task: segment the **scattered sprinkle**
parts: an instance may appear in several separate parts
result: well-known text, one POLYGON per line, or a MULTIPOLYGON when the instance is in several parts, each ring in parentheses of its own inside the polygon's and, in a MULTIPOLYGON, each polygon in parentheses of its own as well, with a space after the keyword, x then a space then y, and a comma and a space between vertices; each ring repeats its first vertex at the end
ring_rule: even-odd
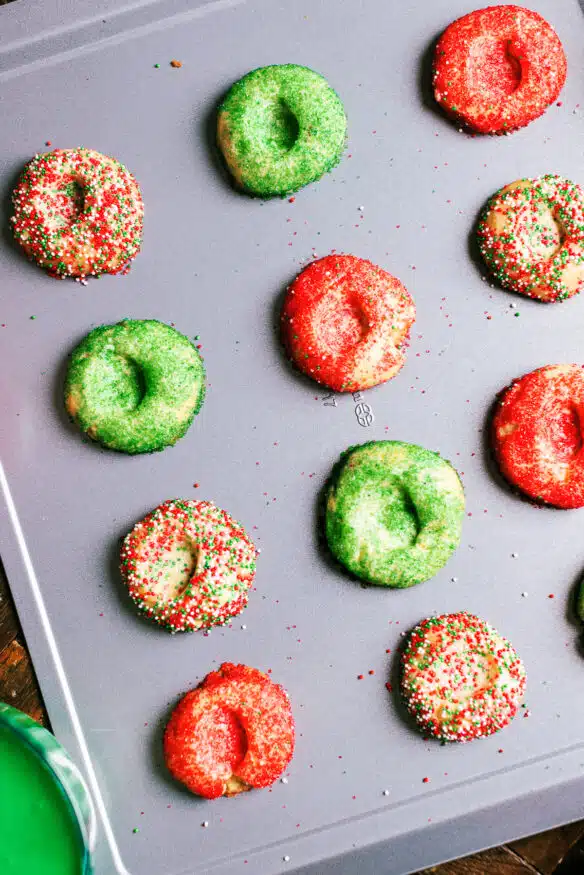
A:
POLYGON ((174 68, 181 68, 182 66, 182 62, 175 59, 174 59, 170 61, 170 66, 174 68))

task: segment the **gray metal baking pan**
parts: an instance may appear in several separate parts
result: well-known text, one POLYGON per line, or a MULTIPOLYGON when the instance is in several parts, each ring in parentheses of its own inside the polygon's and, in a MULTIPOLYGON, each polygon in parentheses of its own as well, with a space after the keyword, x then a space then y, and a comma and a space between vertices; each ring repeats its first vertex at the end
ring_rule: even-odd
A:
POLYGON ((299 872, 398 875, 584 815, 583 662, 569 604, 584 563, 581 513, 536 508, 512 495, 496 477, 485 453, 484 430, 493 396, 515 376, 545 363, 583 360, 584 298, 545 307, 493 288, 475 259, 469 236, 481 205, 492 192, 515 178, 555 171, 584 183, 584 99, 582 91, 584 18, 576 0, 534 0, 529 4, 553 21, 565 45, 571 70, 560 103, 523 131, 497 139, 466 136, 437 113, 427 95, 429 47, 447 23, 470 9, 467 0, 236 2, 55 2, 19 0, 0 11, 0 178, 6 223, 11 188, 25 161, 51 141, 56 148, 84 144, 125 161, 142 185, 146 208, 144 246, 129 275, 80 284, 52 279, 26 261, 4 233, 0 251, 0 351, 2 492, 0 548, 54 728, 86 773, 101 820, 97 874, 178 875, 299 872), (361 587, 331 563, 318 537, 318 499, 334 460, 349 444, 388 437, 421 443, 451 459, 464 477, 468 507, 461 548, 436 579, 405 592, 361 587), (164 453, 128 458, 85 443, 63 414, 61 385, 68 352, 92 326, 127 316, 159 318, 200 339, 210 384, 205 406, 185 438, 164 453), (360 396, 331 396, 292 371, 282 357, 275 326, 283 288, 309 258, 334 249, 369 258, 402 278, 416 299, 418 316, 405 369, 393 382, 360 396), (143 514, 170 496, 212 498, 245 524, 262 549, 254 595, 241 621, 209 635, 171 636, 134 616, 115 570, 119 539, 143 514), (235 193, 223 177, 212 148, 213 112, 229 83, 258 65, 292 61, 320 70, 339 91, 348 112, 350 137, 343 162, 327 177, 288 200, 262 202, 235 193), (200 801, 169 779, 161 760, 161 728, 178 697, 224 659, 266 668, 291 691, 299 740, 287 782, 231 800, 200 801), (503 734, 469 745, 441 747, 415 733, 384 684, 395 680, 401 633, 432 612, 464 609, 485 617, 512 641, 528 667, 527 707, 503 734))

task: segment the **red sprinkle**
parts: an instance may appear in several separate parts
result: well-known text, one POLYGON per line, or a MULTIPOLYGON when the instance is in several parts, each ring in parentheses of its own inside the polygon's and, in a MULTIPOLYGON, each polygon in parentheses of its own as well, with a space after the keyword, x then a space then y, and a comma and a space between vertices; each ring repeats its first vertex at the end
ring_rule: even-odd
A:
POLYGON ((289 355, 299 369, 319 383, 339 392, 354 392, 375 386, 394 377, 405 363, 404 351, 415 316, 415 305, 407 290, 398 279, 367 260, 350 255, 329 255, 312 263, 298 275, 287 291, 281 318, 283 340, 289 355))
POLYGON ((558 96, 566 78, 566 59, 560 39, 551 25, 537 13, 515 5, 500 5, 474 11, 453 22, 440 37, 435 50, 433 83, 435 98, 449 116, 477 133, 504 134, 526 125, 541 115, 558 96))
POLYGON ((576 508, 584 506, 584 458, 581 452, 581 428, 576 412, 584 401, 584 371, 580 365, 563 364, 546 366, 525 375, 511 384, 501 397, 493 421, 493 444, 498 463, 504 476, 515 486, 532 498, 562 508, 576 508))
POLYGON ((294 749, 294 725, 289 699, 283 688, 273 682, 263 673, 247 666, 225 663, 206 677, 201 686, 187 693, 173 711, 164 735, 164 753, 169 771, 193 792, 209 799, 232 793, 228 781, 230 777, 236 777, 241 785, 235 792, 253 787, 260 788, 271 786, 287 767, 294 749))

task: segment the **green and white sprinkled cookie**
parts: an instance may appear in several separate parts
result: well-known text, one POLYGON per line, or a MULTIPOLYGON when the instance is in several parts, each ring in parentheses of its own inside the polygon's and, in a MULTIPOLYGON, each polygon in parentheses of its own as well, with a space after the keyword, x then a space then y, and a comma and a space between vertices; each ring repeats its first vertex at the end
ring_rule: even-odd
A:
POLYGON ((231 174, 239 187, 251 194, 262 197, 281 196, 291 193, 318 179, 339 163, 345 143, 346 118, 343 106, 338 96, 321 75, 304 66, 286 64, 259 68, 249 73, 231 87, 219 108, 218 115, 217 140, 231 174))
POLYGON ((136 524, 123 541, 120 566, 123 579, 135 604, 150 619, 172 632, 205 629, 224 624, 240 613, 247 605, 248 593, 255 575, 256 549, 243 528, 225 511, 207 501, 174 499, 165 502, 136 524))
POLYGON ((205 391, 205 370, 200 356, 193 342, 173 328, 155 320, 125 320, 117 324, 100 326, 92 331, 74 350, 70 361, 65 384, 65 402, 68 413, 89 437, 109 448, 131 454, 151 452, 173 444, 185 434, 203 402, 205 391))
POLYGON ((463 488, 456 470, 437 453, 416 445, 395 441, 375 441, 347 449, 333 472, 327 493, 325 526, 328 544, 335 557, 351 572, 368 583, 399 588, 408 587, 431 578, 443 567, 459 544, 465 504, 463 488))

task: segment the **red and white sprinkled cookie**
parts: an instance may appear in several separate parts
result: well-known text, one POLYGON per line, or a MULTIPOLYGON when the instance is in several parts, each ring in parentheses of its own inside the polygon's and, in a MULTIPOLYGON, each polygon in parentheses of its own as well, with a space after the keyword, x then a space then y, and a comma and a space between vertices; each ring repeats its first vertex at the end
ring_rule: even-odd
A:
POLYGON ((205 630, 217 625, 222 625, 240 613, 247 605, 249 589, 254 579, 256 563, 256 549, 241 525, 226 512, 208 501, 188 500, 170 500, 162 504, 136 525, 124 540, 121 552, 121 573, 132 599, 145 615, 171 632, 205 630))
POLYGON ((514 291, 545 302, 563 301, 579 292, 584 284, 584 190, 578 185, 558 175, 546 175, 538 178, 519 180, 504 187, 490 199, 480 219, 477 231, 479 249, 489 269, 501 285, 514 291))
POLYGON ((369 388, 393 378, 405 363, 404 350, 415 315, 415 305, 407 290, 399 280, 371 262, 351 255, 330 255, 312 263, 298 275, 287 291, 282 312, 282 334, 286 349, 298 368, 318 382, 338 392, 353 392, 369 388))
POLYGON ((113 274, 125 271, 138 252, 141 242, 144 209, 141 193, 136 180, 124 166, 114 159, 92 150, 77 148, 57 150, 36 156, 25 168, 13 195, 14 214, 12 218, 14 236, 29 257, 53 276, 83 278, 90 275, 113 274))
POLYGON ((530 497, 560 508, 578 508, 584 506, 584 367, 576 364, 560 364, 540 368, 516 380, 501 396, 493 421, 492 435, 494 451, 501 471, 508 481, 530 497))
POLYGON ((173 712, 165 732, 164 749, 167 766, 175 778, 187 786, 191 792, 210 799, 235 795, 243 791, 270 786, 285 770, 293 755, 295 739, 294 721, 288 696, 284 689, 259 670, 242 665, 226 663, 206 677, 201 685, 184 696, 173 712))
POLYGON ((540 116, 558 96, 566 80, 567 62, 561 42, 552 26, 537 13, 516 5, 500 5, 473 11, 450 24, 439 39, 435 50, 433 80, 435 99, 446 112, 460 124, 477 133, 502 134, 521 128, 540 116))
POLYGON ((490 735, 506 726, 515 715, 524 693, 526 678, 524 666, 510 643, 486 622, 468 613, 462 612, 434 617, 422 621, 412 632, 402 656, 402 673, 401 690, 408 709, 424 732, 444 741, 464 742, 490 735))

